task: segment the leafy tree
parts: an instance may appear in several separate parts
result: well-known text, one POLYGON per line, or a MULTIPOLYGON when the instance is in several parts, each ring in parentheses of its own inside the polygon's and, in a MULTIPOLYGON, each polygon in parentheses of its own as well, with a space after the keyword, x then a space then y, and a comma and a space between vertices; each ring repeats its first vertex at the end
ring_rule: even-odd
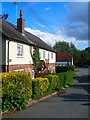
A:
POLYGON ((85 65, 89 65, 90 67, 90 47, 86 48, 86 49, 81 51, 77 49, 73 43, 71 42, 69 46, 69 43, 64 41, 65 42, 56 42, 54 46, 53 45, 54 50, 55 48, 57 52, 67 52, 73 56, 74 65, 81 66, 85 65))
POLYGON ((39 48, 36 46, 35 46, 33 51, 32 52, 32 47, 30 47, 30 52, 33 62, 33 67, 36 74, 37 69, 37 65, 38 65, 40 61, 40 57, 39 48))
POLYGON ((64 41, 60 42, 56 42, 54 46, 52 47, 58 52, 64 52, 69 51, 69 43, 64 41))

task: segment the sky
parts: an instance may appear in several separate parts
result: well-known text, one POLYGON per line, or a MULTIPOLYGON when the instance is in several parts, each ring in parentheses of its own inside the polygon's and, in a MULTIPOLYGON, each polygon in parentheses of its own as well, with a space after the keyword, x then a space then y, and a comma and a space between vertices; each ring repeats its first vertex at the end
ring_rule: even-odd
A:
MULTIPOLYGON (((87 46, 88 48, 88 2, 81 2, 81 0, 75 0, 76 2, 67 2, 42 2, 38 1, 40 2, 19 2, 17 4, 17 18, 19 18, 20 10, 24 11, 23 12, 23 18, 25 21, 25 30, 41 38, 43 41, 52 46, 54 45, 56 41, 65 41, 70 43, 71 42, 75 45, 77 49, 82 50, 84 50, 87 46)), ((9 15, 7 21, 8 21, 16 25, 17 25, 16 20, 16 7, 14 3, 12 2, 2 2, 2 16, 3 14, 7 14, 9 15)))

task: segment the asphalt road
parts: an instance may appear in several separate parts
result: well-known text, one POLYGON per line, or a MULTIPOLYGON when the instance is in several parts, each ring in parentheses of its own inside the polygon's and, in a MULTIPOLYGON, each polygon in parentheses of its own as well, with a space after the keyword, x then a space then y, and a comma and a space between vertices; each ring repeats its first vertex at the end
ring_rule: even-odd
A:
POLYGON ((66 92, 57 96, 54 96, 45 100, 34 105, 21 112, 14 113, 9 115, 4 115, 3 118, 88 118, 88 107, 90 104, 88 102, 88 69, 86 68, 82 69, 76 69, 77 78, 74 79, 74 82, 72 86, 68 89, 67 90, 66 92))

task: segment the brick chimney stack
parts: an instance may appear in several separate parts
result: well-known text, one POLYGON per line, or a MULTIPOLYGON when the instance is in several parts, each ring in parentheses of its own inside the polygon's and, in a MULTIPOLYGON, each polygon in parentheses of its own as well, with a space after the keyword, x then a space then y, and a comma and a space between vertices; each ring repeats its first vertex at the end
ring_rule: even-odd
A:
POLYGON ((24 33, 24 24, 25 22, 23 18, 22 17, 22 10, 20 10, 20 18, 17 19, 17 28, 23 35, 24 33))

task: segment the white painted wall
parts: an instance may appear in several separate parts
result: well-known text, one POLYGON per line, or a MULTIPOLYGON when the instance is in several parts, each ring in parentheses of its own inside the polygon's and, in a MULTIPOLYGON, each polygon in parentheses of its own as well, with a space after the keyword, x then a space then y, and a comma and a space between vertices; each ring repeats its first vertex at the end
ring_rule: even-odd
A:
MULTIPOLYGON (((21 64, 32 64, 33 63, 32 60, 30 53, 30 46, 28 45, 22 44, 23 46, 24 51, 23 49, 24 54, 23 52, 23 57, 18 57, 17 54, 17 43, 12 41, 10 41, 9 46, 9 59, 11 59, 11 62, 9 62, 10 65, 21 64)), ((8 41, 6 41, 6 64, 7 62, 7 53, 8 43, 7 45, 8 41)))
POLYGON ((41 58, 41 60, 43 60, 48 59, 48 54, 49 52, 49 63, 56 63, 56 53, 42 49, 40 48, 39 50, 41 58), (43 58, 43 51, 45 51, 45 58, 43 58), (53 59, 51 59, 51 53, 53 53, 53 59))
MULTIPOLYGON (((23 52, 23 57, 18 57, 17 54, 17 44, 19 43, 11 41, 10 40, 9 47, 9 59, 11 59, 11 62, 9 62, 10 65, 25 64, 33 64, 33 63, 30 53, 30 46, 25 44, 21 44, 23 45, 23 49, 24 53, 23 52)), ((41 60, 43 60, 48 59, 48 52, 49 52, 49 63, 56 63, 56 55, 53 51, 53 59, 51 59, 51 52, 46 50, 42 49, 39 49, 40 54, 41 58, 41 60), (45 55, 46 53, 45 58, 46 59, 43 59, 43 51, 45 51, 45 55)), ((6 40, 6 65, 7 63, 7 59, 8 45, 8 40, 6 40)))

